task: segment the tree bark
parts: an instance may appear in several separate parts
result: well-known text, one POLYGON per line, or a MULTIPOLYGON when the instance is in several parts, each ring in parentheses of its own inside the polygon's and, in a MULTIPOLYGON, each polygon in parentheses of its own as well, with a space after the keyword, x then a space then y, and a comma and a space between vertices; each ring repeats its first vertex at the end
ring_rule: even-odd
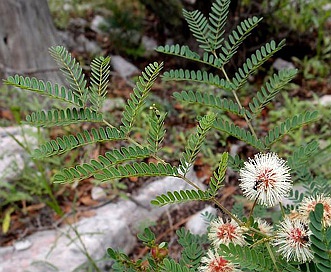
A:
POLYGON ((9 75, 18 74, 29 76, 34 76, 39 79, 46 80, 62 84, 64 81, 55 63, 50 56, 48 52, 49 47, 60 44, 50 13, 47 0, 0 0, 0 79, 8 77, 9 75))

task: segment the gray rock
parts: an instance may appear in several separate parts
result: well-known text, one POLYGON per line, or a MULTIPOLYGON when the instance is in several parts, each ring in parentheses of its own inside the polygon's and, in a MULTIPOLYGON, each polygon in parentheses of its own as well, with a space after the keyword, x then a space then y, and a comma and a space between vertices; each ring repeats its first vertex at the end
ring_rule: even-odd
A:
POLYGON ((91 198, 94 200, 102 200, 106 199, 107 195, 104 189, 100 187, 93 187, 91 191, 91 198))
POLYGON ((323 95, 323 96, 319 98, 318 103, 324 106, 326 106, 331 105, 331 95, 323 95))
MULTIPOLYGON (((155 222, 168 207, 152 207, 150 201, 158 195, 171 191, 193 188, 182 180, 177 178, 168 177, 152 182, 139 190, 136 196, 131 197, 131 200, 121 200, 116 203, 111 203, 97 209, 94 217, 83 219, 73 226, 68 226, 55 230, 37 232, 27 238, 31 241, 31 247, 27 250, 17 251, 12 247, 0 248, 0 272, 6 272, 29 271, 34 272, 57 271, 71 271, 87 262, 86 256, 82 251, 82 246, 76 234, 79 233, 80 238, 90 255, 94 260, 98 260, 105 256, 107 248, 111 247, 128 253, 135 248, 137 231, 148 222, 155 222)), ((195 182, 203 189, 203 186, 192 170, 188 175, 189 179, 195 182)), ((106 259, 98 264, 102 272, 107 270, 103 268, 111 263, 111 259, 106 259)))
POLYGON ((24 145, 28 145, 31 150, 36 149, 38 142, 37 133, 37 129, 26 125, 21 127, 9 127, 0 129, 0 182, 6 182, 14 180, 18 178, 26 165, 28 164, 29 159, 29 155, 27 151, 19 144, 17 142, 21 143, 24 145))
POLYGON ((141 40, 141 42, 145 50, 145 57, 149 57, 156 54, 155 48, 157 47, 157 41, 153 38, 147 36, 143 36, 141 40))
POLYGON ((216 215, 217 214, 217 210, 214 208, 210 206, 207 206, 207 207, 192 216, 186 224, 186 228, 192 233, 194 234, 201 235, 207 233, 207 229, 208 225, 202 215, 203 214, 206 212, 216 215))
POLYGON ((140 72, 138 68, 126 60, 122 57, 117 55, 113 55, 112 57, 111 55, 111 64, 113 68, 122 78, 127 79, 132 76, 136 75, 140 72))
POLYGON ((280 58, 277 58, 273 64, 273 66, 276 70, 280 71, 278 70, 287 69, 295 69, 295 67, 293 63, 291 62, 286 61, 280 58))
POLYGON ((115 97, 117 98, 105 99, 105 100, 102 107, 102 111, 105 112, 110 112, 116 109, 123 109, 126 103, 124 99, 120 97, 115 97))
POLYGON ((101 34, 105 34, 104 33, 102 30, 103 27, 107 27, 109 25, 108 23, 103 16, 97 15, 92 19, 90 26, 91 29, 97 33, 101 34))

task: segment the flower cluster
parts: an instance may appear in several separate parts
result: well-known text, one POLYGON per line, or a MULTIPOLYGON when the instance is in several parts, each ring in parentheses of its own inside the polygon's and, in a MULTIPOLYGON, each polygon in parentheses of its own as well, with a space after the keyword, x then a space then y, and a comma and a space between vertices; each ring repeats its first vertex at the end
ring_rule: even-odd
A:
MULTIPOLYGON (((331 196, 322 194, 318 195, 305 197, 299 206, 284 218, 279 224, 277 230, 273 230, 272 226, 265 221, 259 218, 255 219, 259 232, 267 238, 275 247, 275 251, 279 253, 288 262, 292 261, 303 263, 311 261, 314 257, 311 247, 310 235, 312 234, 308 227, 310 222, 309 217, 310 212, 315 210, 316 204, 320 203, 324 206, 323 221, 324 227, 331 227, 331 196)), ((285 160, 281 159, 274 153, 268 153, 266 154, 258 154, 248 161, 244 163, 244 167, 240 171, 240 187, 247 198, 267 207, 272 207, 281 201, 289 192, 292 188, 292 183, 290 174, 290 170, 285 160)), ((227 260, 221 256, 220 245, 223 244, 228 246, 230 243, 242 246, 250 245, 249 238, 246 242, 244 233, 248 238, 252 229, 244 225, 240 225, 234 220, 225 220, 221 218, 217 218, 210 223, 210 229, 208 235, 211 242, 212 249, 208 251, 207 255, 200 260, 202 264, 199 269, 206 272, 217 271, 231 272, 236 270, 236 265, 227 260)))
POLYGON ((286 196, 292 187, 291 177, 289 172, 290 170, 285 160, 279 158, 277 154, 273 153, 269 153, 265 154, 256 154, 253 159, 249 159, 249 161, 244 163, 244 167, 240 171, 240 187, 242 190, 244 196, 251 200, 257 201, 258 204, 264 205, 270 207, 274 206, 281 201, 284 196, 286 196))

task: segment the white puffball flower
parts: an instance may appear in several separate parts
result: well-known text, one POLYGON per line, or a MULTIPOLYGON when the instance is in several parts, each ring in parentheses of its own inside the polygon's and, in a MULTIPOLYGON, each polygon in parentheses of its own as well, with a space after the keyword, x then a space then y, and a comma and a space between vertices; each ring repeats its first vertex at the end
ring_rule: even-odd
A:
POLYGON ((208 250, 207 254, 208 255, 201 258, 201 266, 199 267, 199 271, 202 272, 233 272, 238 271, 233 264, 229 261, 225 259, 216 252, 211 251, 213 250, 208 250))
POLYGON ((257 200, 257 203, 268 207, 272 207, 282 200, 288 194, 292 187, 292 183, 290 173, 290 169, 287 165, 286 161, 278 157, 278 155, 274 153, 269 153, 265 154, 259 153, 254 156, 254 159, 249 158, 249 161, 244 163, 244 167, 240 171, 240 187, 242 190, 244 196, 251 200, 257 200))
POLYGON ((217 248, 222 244, 227 245, 228 247, 229 243, 232 243, 236 245, 243 245, 247 242, 245 242, 243 234, 244 232, 240 226, 232 219, 231 221, 229 220, 225 220, 225 221, 221 218, 217 217, 219 218, 214 219, 210 224, 210 229, 208 235, 209 238, 213 246, 217 248))
POLYGON ((300 220, 292 220, 288 218, 284 218, 286 219, 280 223, 280 227, 274 239, 273 245, 279 247, 277 251, 288 261, 295 261, 303 263, 312 260, 314 256, 310 248, 311 244, 309 237, 311 234, 311 232, 305 224, 300 220))

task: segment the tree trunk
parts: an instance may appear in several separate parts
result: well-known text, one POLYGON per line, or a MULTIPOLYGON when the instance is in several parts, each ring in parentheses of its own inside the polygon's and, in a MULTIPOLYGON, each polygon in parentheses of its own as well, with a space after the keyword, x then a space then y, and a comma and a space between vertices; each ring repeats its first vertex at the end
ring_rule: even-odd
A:
POLYGON ((57 35, 48 6, 47 0, 0 0, 0 79, 8 77, 9 75, 20 74, 32 77, 33 75, 39 79, 52 81, 60 84, 64 82, 62 77, 55 63, 50 56, 48 52, 49 47, 53 45, 59 45, 60 41, 57 35))

